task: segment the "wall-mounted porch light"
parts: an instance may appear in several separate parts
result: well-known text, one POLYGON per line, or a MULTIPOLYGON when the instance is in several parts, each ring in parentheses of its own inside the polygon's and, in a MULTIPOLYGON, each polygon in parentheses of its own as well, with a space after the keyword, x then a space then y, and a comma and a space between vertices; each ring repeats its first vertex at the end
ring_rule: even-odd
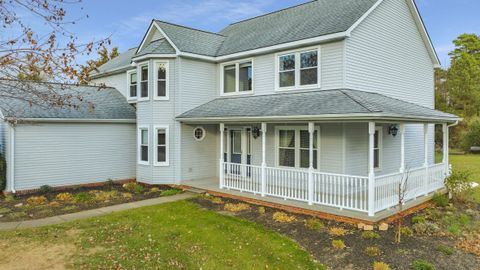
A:
POLYGON ((253 127, 252 130, 252 135, 254 139, 257 139, 260 135, 261 131, 259 127, 253 127))
POLYGON ((395 124, 393 124, 389 126, 388 133, 394 137, 396 137, 398 134, 399 129, 397 125, 395 124))

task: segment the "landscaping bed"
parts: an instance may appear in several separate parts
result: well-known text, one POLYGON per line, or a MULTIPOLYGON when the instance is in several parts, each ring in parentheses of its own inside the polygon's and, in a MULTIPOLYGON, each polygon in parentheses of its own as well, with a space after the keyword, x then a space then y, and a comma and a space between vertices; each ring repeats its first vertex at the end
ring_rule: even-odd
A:
POLYGON ((374 231, 365 231, 355 226, 332 221, 328 221, 301 215, 293 215, 275 209, 248 204, 236 200, 220 198, 206 195, 191 200, 202 207, 223 214, 231 215, 261 224, 294 240, 311 253, 316 259, 332 269, 472 269, 478 269, 480 262, 480 214, 478 204, 472 204, 468 205, 460 204, 429 208, 404 219, 404 231, 401 243, 395 243, 395 230, 392 223, 387 231, 379 231, 377 227, 374 231), (435 268, 425 268, 430 264, 435 268), (372 267, 377 263, 377 268, 372 267))
POLYGON ((99 208, 119 204, 166 196, 174 195, 182 191, 165 185, 150 186, 132 182, 125 184, 117 184, 110 181, 104 185, 96 187, 81 187, 69 190, 56 191, 47 186, 43 186, 39 191, 31 194, 21 195, 16 196, 10 195, 4 196, 0 194, 0 222, 17 221, 29 220, 77 212, 84 210, 99 208))

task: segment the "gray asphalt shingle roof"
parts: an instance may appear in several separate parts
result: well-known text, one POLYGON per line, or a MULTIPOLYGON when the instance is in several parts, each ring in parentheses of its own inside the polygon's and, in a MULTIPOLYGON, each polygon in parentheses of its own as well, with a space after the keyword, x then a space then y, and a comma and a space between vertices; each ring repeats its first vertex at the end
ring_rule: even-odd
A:
POLYGON ((399 117, 425 119, 424 118, 453 121, 458 120, 457 116, 389 97, 379 94, 353 90, 340 89, 342 90, 321 90, 297 93, 290 93, 243 97, 227 98, 219 98, 186 112, 176 118, 180 120, 197 119, 234 118, 263 118, 297 116, 319 116, 317 117, 336 115, 357 115, 372 116, 372 118, 391 117, 399 117))
POLYGON ((158 39, 160 40, 155 40, 151 42, 147 45, 142 48, 135 56, 136 57, 145 55, 150 54, 175 54, 176 52, 175 50, 166 39, 158 39))
POLYGON ((26 119, 49 119, 53 118, 60 119, 77 119, 100 120, 136 120, 136 110, 128 103, 126 99, 120 92, 113 88, 105 88, 89 86, 64 85, 53 83, 24 82, 5 80, 0 80, 0 110, 5 118, 26 119), (70 98, 66 100, 73 106, 53 106, 42 99, 37 97, 35 93, 39 93, 52 96, 57 95, 64 97, 68 95, 70 98), (12 97, 11 93, 21 92, 21 97, 19 94, 12 97), (25 89, 20 92, 16 89, 20 88, 25 89), (33 94, 25 94, 29 92, 33 94))
POLYGON ((127 51, 123 53, 122 53, 113 59, 104 64, 98 68, 99 72, 100 73, 104 73, 113 71, 120 68, 127 68, 131 64, 131 60, 135 55, 137 48, 132 48, 127 51))

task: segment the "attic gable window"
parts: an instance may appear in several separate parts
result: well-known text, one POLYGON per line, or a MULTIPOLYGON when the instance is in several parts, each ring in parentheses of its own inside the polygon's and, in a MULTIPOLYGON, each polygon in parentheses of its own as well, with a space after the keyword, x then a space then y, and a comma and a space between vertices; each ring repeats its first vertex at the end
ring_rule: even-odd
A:
POLYGON ((249 93, 253 91, 253 64, 252 60, 239 61, 239 62, 223 64, 221 65, 222 75, 222 89, 221 94, 224 95, 236 94, 249 93))
POLYGON ((319 52, 318 48, 312 50, 292 52, 284 54, 278 56, 277 63, 278 70, 277 71, 277 89, 281 90, 300 89, 315 87, 319 87, 319 64, 318 66, 319 52))

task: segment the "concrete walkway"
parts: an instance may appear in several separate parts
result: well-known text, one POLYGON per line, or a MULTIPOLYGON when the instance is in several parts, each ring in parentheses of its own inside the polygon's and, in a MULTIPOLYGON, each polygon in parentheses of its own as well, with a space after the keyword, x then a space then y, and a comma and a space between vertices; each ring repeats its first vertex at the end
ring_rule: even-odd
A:
POLYGON ((196 196, 196 194, 190 193, 182 193, 174 196, 162 197, 140 201, 116 205, 73 213, 33 220, 12 222, 0 222, 0 231, 19 229, 39 227, 50 225, 63 223, 80 219, 94 217, 125 210, 166 203, 176 201, 187 199, 196 196))

